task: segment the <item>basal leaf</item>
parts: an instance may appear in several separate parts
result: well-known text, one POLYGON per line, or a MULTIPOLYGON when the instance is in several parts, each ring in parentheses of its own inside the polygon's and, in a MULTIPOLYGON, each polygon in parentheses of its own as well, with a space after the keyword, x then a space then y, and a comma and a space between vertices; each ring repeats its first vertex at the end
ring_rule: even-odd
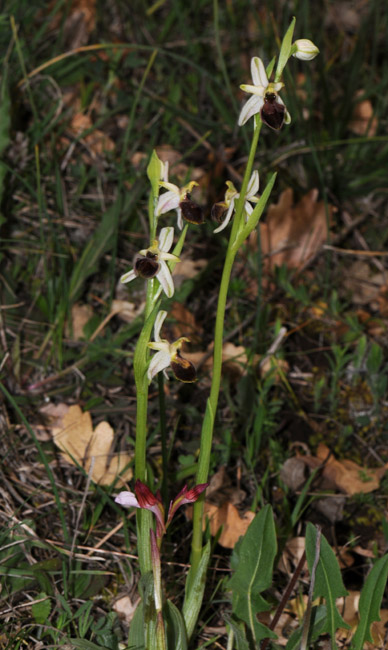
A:
POLYGON ((375 621, 380 621, 380 611, 381 603, 386 585, 388 576, 388 554, 378 560, 373 567, 368 576, 362 589, 359 604, 360 621, 358 625, 357 630, 353 638, 352 647, 353 650, 362 650, 364 643, 368 641, 374 643, 370 633, 370 626, 375 621))
POLYGON ((44 593, 40 593, 38 599, 44 599, 39 602, 35 602, 31 607, 32 614, 36 622, 43 625, 47 620, 50 614, 51 608, 51 602, 49 597, 44 593))
MULTIPOLYGON (((204 548, 202 552, 202 556, 194 577, 190 575, 188 577, 186 582, 187 590, 183 606, 183 615, 186 627, 188 640, 191 637, 197 620, 200 608, 202 604, 204 591, 206 582, 206 573, 210 557, 210 540, 204 548)), ((189 574, 192 572, 190 568, 189 574)))
POLYGON ((233 554, 233 565, 237 567, 234 574, 228 583, 228 588, 232 590, 232 601, 233 613, 250 627, 258 643, 263 638, 276 638, 275 634, 266 627, 257 621, 257 613, 268 610, 270 605, 259 594, 269 587, 272 581, 273 564, 277 549, 275 529, 271 507, 268 505, 263 508, 252 521, 244 537, 233 554))
POLYGON ((168 650, 187 650, 187 637, 185 624, 181 613, 175 605, 168 599, 164 611, 164 617, 167 623, 167 640, 168 650))
MULTIPOLYGON (((340 627, 349 629, 349 626, 340 615, 336 606, 336 599, 347 595, 342 579, 338 562, 333 551, 324 536, 322 534, 320 546, 320 556, 316 571, 315 579, 314 598, 324 597, 327 609, 327 621, 323 631, 329 634, 334 642, 336 630, 340 627)), ((306 533, 306 554, 309 570, 311 575, 314 562, 317 531, 315 527, 310 523, 308 523, 306 533)))

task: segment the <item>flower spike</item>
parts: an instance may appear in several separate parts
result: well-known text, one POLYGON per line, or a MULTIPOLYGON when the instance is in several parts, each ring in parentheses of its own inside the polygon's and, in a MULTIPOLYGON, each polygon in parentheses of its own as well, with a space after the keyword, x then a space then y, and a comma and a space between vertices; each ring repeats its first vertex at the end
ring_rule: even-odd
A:
POLYGON ((122 275, 120 279, 121 283, 127 283, 139 276, 145 279, 157 278, 161 285, 165 294, 170 298, 174 295, 174 286, 171 273, 166 262, 167 260, 179 262, 180 258, 168 252, 173 245, 174 231, 173 227, 167 227, 160 230, 159 240, 154 240, 151 246, 147 249, 143 249, 135 256, 132 270, 122 275))

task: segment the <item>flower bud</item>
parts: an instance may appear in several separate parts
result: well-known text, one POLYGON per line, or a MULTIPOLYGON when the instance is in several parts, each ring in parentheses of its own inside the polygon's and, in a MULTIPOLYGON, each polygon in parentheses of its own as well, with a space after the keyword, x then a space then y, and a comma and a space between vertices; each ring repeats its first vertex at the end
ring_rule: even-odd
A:
POLYGON ((319 53, 319 49, 317 47, 313 42, 308 39, 299 39, 294 42, 292 46, 293 51, 293 56, 301 60, 305 60, 306 61, 314 59, 319 53))

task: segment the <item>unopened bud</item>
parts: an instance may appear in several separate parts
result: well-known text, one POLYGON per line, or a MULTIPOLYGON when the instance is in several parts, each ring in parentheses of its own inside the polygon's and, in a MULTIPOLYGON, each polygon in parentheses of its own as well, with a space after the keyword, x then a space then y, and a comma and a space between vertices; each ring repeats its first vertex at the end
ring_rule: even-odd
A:
POLYGON ((308 39, 299 39, 294 42, 292 46, 292 50, 296 50, 293 52, 293 56, 301 60, 305 60, 306 61, 314 59, 319 53, 319 49, 317 47, 313 42, 308 39))

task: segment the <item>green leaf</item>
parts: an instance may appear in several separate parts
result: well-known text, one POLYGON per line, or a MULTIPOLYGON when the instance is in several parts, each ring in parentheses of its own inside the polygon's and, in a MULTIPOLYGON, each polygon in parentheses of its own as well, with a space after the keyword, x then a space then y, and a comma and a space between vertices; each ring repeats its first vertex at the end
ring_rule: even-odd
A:
POLYGON ((388 576, 388 554, 377 560, 369 574, 362 590, 359 605, 360 621, 352 641, 352 650, 362 650, 364 643, 368 641, 374 643, 370 631, 370 626, 375 621, 380 621, 380 608, 386 585, 388 576))
POLYGON ((265 638, 276 638, 276 635, 265 626, 257 621, 256 614, 269 609, 268 604, 259 594, 269 587, 272 581, 273 565, 277 550, 276 534, 271 506, 267 505, 255 516, 242 540, 235 548, 233 554, 233 564, 236 568, 235 573, 227 584, 228 589, 232 589, 232 606, 234 615, 246 623, 252 631, 257 642, 265 638))
MULTIPOLYGON (((326 606, 322 605, 312 609, 312 621, 313 621, 310 632, 309 637, 310 642, 314 642, 323 633, 326 624, 327 612, 326 606)), ((303 630, 302 626, 293 632, 288 641, 285 650, 299 650, 301 642, 303 630)))
POLYGON ((242 624, 238 624, 229 617, 228 616, 224 616, 225 621, 231 628, 235 637, 237 650, 250 650, 248 642, 246 639, 244 631, 242 628, 242 624))
POLYGON ((291 50, 293 35, 296 20, 294 16, 290 25, 284 37, 282 42, 277 66, 275 76, 275 82, 278 82, 281 78, 283 70, 291 54, 291 50))
POLYGON ((32 614, 36 622, 43 625, 47 620, 50 614, 51 608, 51 603, 50 598, 43 592, 38 595, 38 599, 45 598, 41 602, 37 602, 33 604, 31 608, 32 614))
POLYGON ((204 591, 206 582, 206 574, 210 556, 210 540, 203 549, 201 559, 194 577, 191 574, 192 569, 190 568, 186 583, 186 592, 183 607, 183 615, 186 627, 187 635, 188 639, 190 639, 194 629, 199 613, 202 604, 204 591))
POLYGON ((138 605, 135 612, 130 625, 128 640, 128 645, 129 649, 134 650, 140 650, 145 648, 144 622, 143 613, 143 602, 141 601, 138 605))
POLYGON ((164 618, 167 624, 167 640, 168 650, 187 650, 187 637, 185 623, 181 613, 175 605, 168 599, 164 611, 164 618))
POLYGON ((248 236, 256 227, 258 222, 261 217, 271 193, 277 176, 276 171, 270 178, 260 198, 243 229, 239 232, 233 245, 233 248, 237 251, 248 236))
MULTIPOLYGON (((349 629, 349 625, 344 620, 339 613, 336 606, 336 598, 345 597, 348 593, 344 587, 339 566, 334 553, 324 536, 322 534, 320 545, 320 557, 317 565, 315 578, 314 599, 322 597, 325 599, 327 610, 327 620, 323 630, 330 635, 334 644, 336 630, 340 627, 349 629)), ((306 532, 306 554, 309 570, 311 574, 315 559, 317 530, 311 523, 308 522, 306 532)))
POLYGON ((78 639, 70 638, 69 641, 72 645, 72 647, 73 647, 80 650, 111 650, 105 646, 98 645, 85 639, 78 639))

